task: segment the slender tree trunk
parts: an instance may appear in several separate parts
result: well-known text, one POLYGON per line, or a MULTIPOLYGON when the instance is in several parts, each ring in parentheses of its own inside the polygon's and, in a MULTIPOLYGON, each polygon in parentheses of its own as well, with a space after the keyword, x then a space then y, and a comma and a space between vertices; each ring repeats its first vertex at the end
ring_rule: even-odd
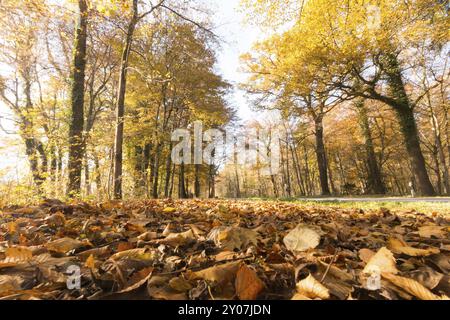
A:
MULTIPOLYGON (((449 168, 448 168, 444 150, 441 138, 441 130, 439 125, 438 120, 434 112, 431 102, 431 98, 432 97, 428 96, 429 102, 429 106, 431 114, 432 120, 433 130, 434 134, 436 151, 435 160, 435 164, 437 164, 436 168, 440 171, 439 167, 439 163, 443 165, 442 176, 443 184, 445 189, 445 193, 450 196, 450 185, 449 168)), ((441 180, 440 172, 439 175, 439 180, 441 180)), ((439 188, 441 188, 441 184, 439 184, 439 188)))
POLYGON ((100 199, 102 198, 101 189, 102 191, 101 175, 100 168, 100 164, 98 156, 95 152, 94 154, 95 173, 95 179, 97 195, 97 198, 100 199))
POLYGON ((179 198, 182 199, 186 199, 187 197, 186 187, 185 182, 185 166, 183 162, 179 167, 179 189, 179 198))
POLYGON ((69 133, 69 155, 68 170, 69 178, 67 191, 69 196, 74 196, 80 193, 81 187, 81 176, 83 160, 83 140, 84 118, 84 95, 87 42, 88 7, 86 0, 78 0, 79 10, 79 20, 76 32, 74 51, 74 59, 72 71, 71 114, 69 133))
POLYGON ((172 162, 171 155, 170 151, 172 150, 172 142, 171 144, 170 142, 168 155, 166 160, 165 179, 165 185, 164 194, 165 198, 168 198, 169 196, 170 187, 171 173, 172 162))
POLYGON ((153 179, 152 196, 156 200, 159 196, 159 189, 158 191, 159 185, 159 167, 160 157, 161 147, 161 143, 158 143, 158 144, 155 151, 155 156, 153 168, 153 172, 152 179, 153 179))
POLYGON ((439 154, 440 162, 442 163, 443 167, 443 179, 445 190, 447 195, 450 195, 450 179, 449 168, 447 164, 445 156, 444 151, 440 137, 437 137, 437 146, 439 154))
POLYGON ((286 187, 287 196, 290 197, 292 196, 291 173, 290 170, 289 148, 289 145, 288 136, 286 136, 286 144, 285 142, 286 150, 286 179, 287 189, 286 187))
POLYGON ((127 79, 128 66, 135 28, 138 21, 138 0, 133 0, 133 16, 128 26, 126 37, 125 45, 122 53, 119 84, 118 95, 116 110, 116 131, 115 136, 114 159, 114 177, 113 181, 114 197, 116 199, 122 199, 123 195, 123 190, 122 186, 123 178, 123 149, 124 127, 125 103, 127 79))
POLYGON ((199 164, 195 164, 195 179, 194 190, 195 196, 196 198, 200 198, 201 196, 200 176, 200 166, 199 164))
POLYGON ((326 196, 331 195, 330 190, 328 184, 328 178, 327 159, 325 150, 323 126, 323 116, 318 116, 315 120, 315 126, 316 148, 316 153, 319 172, 320 183, 321 189, 321 195, 326 196))
POLYGON ((331 190, 333 194, 337 194, 338 193, 336 188, 333 176, 333 172, 331 168, 331 162, 329 159, 327 162, 328 173, 329 177, 329 181, 331 188, 331 190))
POLYGON ((360 125, 364 139, 364 143, 366 154, 366 158, 368 169, 368 192, 382 195, 386 193, 386 187, 383 181, 381 171, 377 159, 374 146, 367 110, 363 99, 359 99, 354 103, 358 111, 360 125))
POLYGON ((208 193, 208 197, 211 199, 215 198, 216 194, 215 185, 215 174, 216 170, 214 165, 210 165, 209 168, 209 172, 208 177, 209 175, 208 181, 209 179, 208 188, 209 192, 208 193))
POLYGON ((172 164, 172 173, 170 185, 169 198, 172 198, 173 196, 174 185, 175 173, 176 168, 175 164, 172 164))
POLYGON ((434 170, 436 174, 437 182, 436 181, 437 189, 436 188, 437 192, 440 196, 442 193, 442 182, 440 166, 439 159, 439 153, 438 149, 436 145, 434 145, 432 151, 432 156, 434 164, 434 170))
POLYGON ((241 198, 240 182, 239 177, 238 171, 237 168, 237 164, 234 165, 235 181, 235 197, 237 198, 241 198))
POLYGON ((88 158, 86 153, 85 155, 84 166, 85 184, 85 190, 86 196, 89 196, 91 193, 90 173, 89 168, 89 163, 88 158))
POLYGON ((303 179, 301 174, 301 170, 297 155, 297 151, 294 143, 293 147, 291 144, 290 149, 292 155, 293 163, 296 175, 297 183, 299 185, 300 193, 301 196, 305 196, 306 194, 303 179))
POLYGON ((305 176, 306 180, 307 190, 308 195, 312 195, 313 191, 312 179, 311 178, 309 164, 309 159, 307 150, 306 145, 303 145, 304 156, 305 166, 305 176))

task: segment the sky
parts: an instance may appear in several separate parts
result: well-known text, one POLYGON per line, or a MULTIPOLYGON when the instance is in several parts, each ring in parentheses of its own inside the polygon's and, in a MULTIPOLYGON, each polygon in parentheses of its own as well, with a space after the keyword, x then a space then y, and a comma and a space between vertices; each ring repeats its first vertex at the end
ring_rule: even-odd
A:
POLYGON ((217 7, 216 15, 214 17, 215 23, 218 27, 214 30, 219 36, 222 41, 222 47, 218 54, 218 69, 225 79, 235 85, 234 91, 231 97, 230 103, 237 108, 238 115, 243 121, 252 119, 257 115, 251 109, 249 104, 243 93, 235 86, 246 80, 247 75, 240 71, 240 56, 245 53, 250 51, 255 42, 262 39, 264 35, 259 29, 244 22, 244 14, 240 12, 239 7, 240 0, 204 0, 213 8, 217 7))
MULTIPOLYGON (((252 111, 244 93, 236 87, 238 84, 246 79, 246 75, 239 71, 240 67, 240 56, 245 53, 251 50, 253 43, 264 38, 264 35, 257 27, 244 23, 244 14, 240 12, 239 7, 240 0, 202 0, 214 13, 213 20, 216 27, 214 31, 219 37, 222 45, 217 54, 218 61, 217 66, 217 71, 229 82, 235 86, 233 91, 229 97, 229 102, 237 111, 237 116, 244 122, 258 117, 258 113, 252 111)), ((10 118, 11 113, 1 101, 0 104, 0 179, 15 179, 19 176, 28 171, 26 158, 23 152, 23 143, 16 135, 6 134, 1 128, 5 129, 9 131, 14 131, 14 124, 5 118, 10 118), (2 174, 7 172, 6 177, 2 174)))

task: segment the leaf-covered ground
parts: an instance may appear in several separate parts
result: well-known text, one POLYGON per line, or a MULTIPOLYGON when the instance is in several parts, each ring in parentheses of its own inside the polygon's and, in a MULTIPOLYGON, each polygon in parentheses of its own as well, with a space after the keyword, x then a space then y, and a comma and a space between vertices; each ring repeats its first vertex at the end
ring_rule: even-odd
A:
POLYGON ((68 205, 55 200, 47 200, 39 206, 3 208, 0 212, 0 299, 156 299, 160 300, 259 299, 342 299, 446 299, 450 294, 450 258, 449 220, 446 214, 391 213, 386 209, 370 211, 347 209, 306 207, 298 204, 278 202, 214 201, 151 201, 126 203, 112 202, 97 204, 80 203, 68 205), (76 266, 80 267, 81 287, 73 289, 71 285, 76 285, 76 266))

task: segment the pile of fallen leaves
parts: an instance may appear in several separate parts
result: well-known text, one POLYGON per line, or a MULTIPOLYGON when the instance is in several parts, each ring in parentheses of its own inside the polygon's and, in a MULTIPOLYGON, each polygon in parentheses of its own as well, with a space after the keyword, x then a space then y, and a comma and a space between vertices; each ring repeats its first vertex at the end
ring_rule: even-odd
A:
POLYGON ((339 299, 343 300, 360 299, 446 299, 450 296, 449 221, 446 214, 392 213, 385 209, 369 212, 328 208, 307 208, 294 204, 279 202, 216 201, 146 201, 129 203, 113 202, 98 204, 78 203, 69 205, 55 200, 47 200, 38 207, 9 207, 0 211, 0 299, 154 299, 159 300, 268 299, 339 299), (70 288, 68 281, 78 274, 73 270, 79 270, 80 288, 70 288))

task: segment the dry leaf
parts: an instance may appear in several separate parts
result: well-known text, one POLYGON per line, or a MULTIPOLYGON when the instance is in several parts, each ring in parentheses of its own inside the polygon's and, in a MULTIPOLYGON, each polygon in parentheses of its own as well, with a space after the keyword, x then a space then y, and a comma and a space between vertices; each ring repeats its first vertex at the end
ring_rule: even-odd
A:
POLYGON ((410 294, 422 300, 441 300, 441 297, 434 294, 420 283, 412 279, 402 277, 398 276, 388 273, 382 273, 383 278, 388 280, 396 286, 401 288, 410 294))
POLYGON ((214 241, 217 246, 222 249, 231 251, 235 249, 241 250, 246 248, 251 245, 257 245, 258 232, 249 229, 234 227, 217 227, 212 230, 208 236, 208 240, 214 241))
POLYGON ((23 247, 12 247, 6 249, 5 254, 9 261, 25 262, 31 260, 33 256, 33 254, 31 250, 27 248, 23 247))
POLYGON ((298 293, 296 293, 292 298, 291 300, 304 301, 306 301, 313 300, 309 298, 302 294, 298 293))
POLYGON ((368 274, 377 273, 379 274, 384 272, 387 273, 397 274, 398 272, 396 265, 396 261, 391 251, 384 247, 383 247, 371 258, 363 270, 363 273, 368 274))
POLYGON ((388 242, 388 246, 391 251, 397 254, 402 254, 415 257, 428 256, 441 253, 440 252, 440 250, 436 248, 422 249, 415 248, 408 246, 408 244, 402 240, 401 240, 397 238, 390 238, 388 242))
POLYGON ((138 236, 138 240, 145 241, 150 241, 158 238, 158 236, 157 232, 146 232, 138 236))
POLYGON ((188 231, 181 233, 174 233, 170 234, 164 239, 160 240, 156 240, 157 243, 172 246, 181 246, 189 244, 195 242, 196 240, 192 230, 188 230, 188 231))
POLYGON ((301 281, 297 284, 297 293, 303 296, 307 297, 311 299, 315 299, 319 298, 323 300, 329 299, 330 298, 330 294, 328 289, 319 282, 311 275, 310 274, 307 278, 301 281))
POLYGON ((319 245, 320 241, 321 235, 317 230, 317 228, 313 228, 309 226, 303 225, 299 225, 289 233, 284 239, 284 243, 288 250, 295 252, 300 252, 315 248, 319 245))
POLYGON ((169 213, 167 214, 174 213, 177 211, 176 208, 170 207, 166 207, 165 209, 164 207, 163 213, 169 213))
POLYGON ((181 277, 174 277, 176 278, 172 278, 169 282, 169 286, 174 290, 181 293, 186 292, 192 289, 192 286, 189 281, 181 277))
POLYGON ((264 289, 264 283, 260 280, 255 271, 249 268, 244 264, 242 264, 237 273, 235 283, 236 293, 240 300, 256 300, 259 295, 264 289))
POLYGON ((95 269, 95 259, 93 255, 90 255, 88 259, 86 260, 85 265, 87 267, 90 269, 95 269))
POLYGON ((140 270, 140 271, 135 274, 135 276, 131 279, 130 283, 126 286, 126 288, 118 292, 119 293, 126 293, 131 292, 140 288, 145 284, 146 284, 151 277, 154 269, 151 267, 140 270))
POLYGON ((0 275, 0 295, 4 294, 5 293, 16 291, 21 289, 21 284, 23 281, 20 277, 16 276, 6 275, 0 275))
POLYGON ((169 287, 163 286, 165 287, 148 287, 148 293, 150 297, 156 300, 164 300, 169 301, 182 300, 186 300, 187 298, 186 294, 177 292, 169 287))
POLYGON ((420 237, 425 238, 430 238, 434 237, 439 238, 446 238, 447 233, 443 227, 438 226, 434 225, 435 226, 427 226, 419 227, 418 232, 420 237))
POLYGON ((376 253, 373 251, 369 249, 362 249, 360 250, 359 251, 359 258, 364 262, 367 264, 370 260, 376 253))
POLYGON ((87 245, 85 243, 75 239, 69 238, 61 238, 48 243, 45 245, 48 250, 51 251, 59 253, 67 253, 71 251, 82 247, 87 245))
POLYGON ((212 282, 215 282, 219 284, 224 284, 228 282, 233 281, 240 266, 241 262, 233 262, 225 264, 214 266, 213 267, 196 272, 191 273, 188 278, 191 280, 201 279, 212 282))
POLYGON ((146 248, 140 248, 138 249, 133 249, 120 252, 119 252, 115 254, 110 257, 111 260, 117 260, 130 259, 146 261, 153 260, 155 256, 153 252, 148 252, 146 248))

